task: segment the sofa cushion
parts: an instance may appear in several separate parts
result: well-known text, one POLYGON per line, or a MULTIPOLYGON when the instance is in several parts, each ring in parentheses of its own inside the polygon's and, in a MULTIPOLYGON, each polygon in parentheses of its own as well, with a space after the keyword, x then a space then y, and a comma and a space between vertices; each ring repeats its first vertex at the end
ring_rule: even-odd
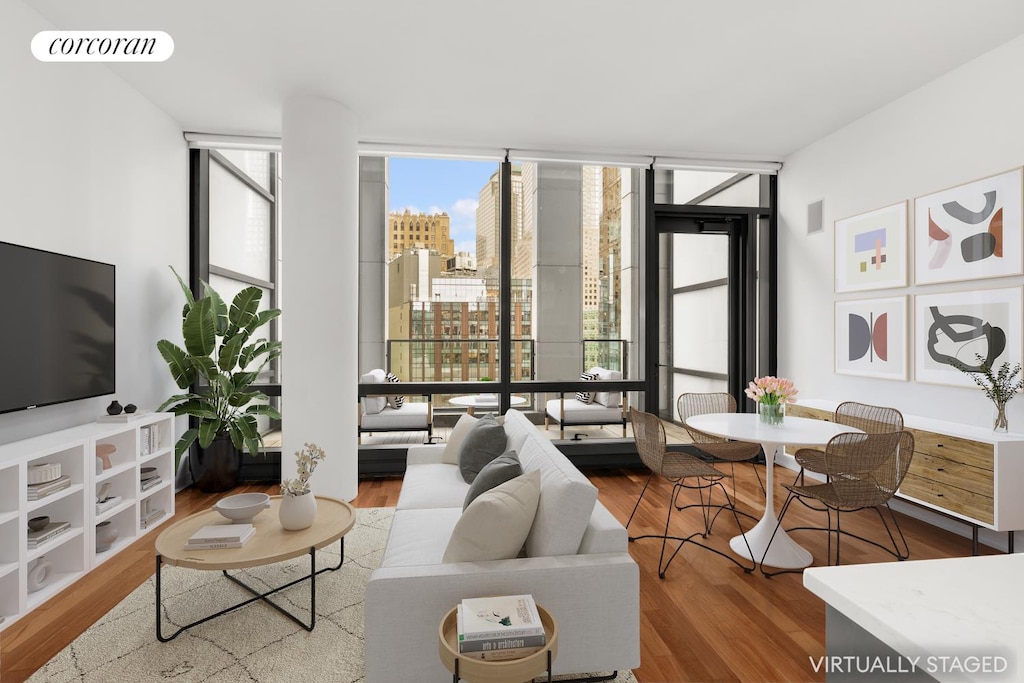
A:
MULTIPOLYGON (((575 395, 575 399, 580 402, 586 404, 592 404, 595 395, 594 392, 582 391, 577 391, 575 395)), ((581 373, 580 380, 585 381, 592 381, 598 379, 597 373, 592 371, 581 373)))
MULTIPOLYGON (((378 413, 386 407, 387 401, 386 397, 368 396, 362 398, 363 411, 364 415, 374 415, 378 413)), ((385 372, 381 369, 375 369, 361 376, 360 383, 383 383, 385 380, 385 372)))
POLYGON ((400 510, 405 509, 421 509, 453 507, 461 510, 469 488, 457 466, 443 463, 424 463, 407 466, 396 507, 400 510))
POLYGON ((375 414, 365 414, 361 420, 361 428, 365 431, 371 431, 375 429, 384 430, 400 430, 404 429, 415 430, 427 429, 428 403, 418 402, 420 403, 405 403, 401 409, 385 407, 375 414))
MULTIPOLYGON (((395 409, 402 409, 406 397, 399 395, 389 395, 386 399, 388 406, 395 409)), ((401 381, 397 376, 390 372, 387 372, 385 376, 386 381, 392 383, 398 383, 401 381)))
POLYGON ((466 413, 460 416, 448 437, 441 459, 442 462, 453 464, 458 464, 458 453, 466 437, 478 420, 479 419, 466 413))
POLYGON ((503 483, 524 474, 516 452, 512 450, 508 450, 483 467, 469 486, 463 505, 464 510, 476 498, 481 494, 503 483))
POLYGON ((519 455, 524 472, 539 471, 541 478, 541 493, 535 520, 526 541, 526 553, 531 557, 566 555, 576 554, 586 529, 597 498, 597 489, 569 461, 555 446, 539 435, 526 440, 519 455))
POLYGON ((507 439, 503 426, 498 424, 493 415, 487 415, 479 419, 466 436, 458 451, 458 466, 466 482, 471 484, 482 468, 503 453, 506 449, 507 439))
MULTIPOLYGON (((593 401, 609 408, 619 408, 621 401, 621 392, 597 392, 593 401)), ((621 372, 598 367, 594 367, 589 371, 593 374, 596 374, 598 380, 621 380, 622 376, 621 372)))
POLYGON ((442 563, 475 562, 516 558, 520 552, 534 521, 541 489, 541 474, 533 470, 481 494, 465 509, 455 526, 443 555, 442 563))
POLYGON ((555 399, 546 402, 546 413, 557 421, 566 425, 575 424, 588 425, 621 423, 623 418, 621 408, 610 408, 597 403, 585 404, 573 399, 566 398, 564 402, 565 408, 565 419, 561 413, 561 400, 555 399))
POLYGON ((394 515, 381 566, 386 567, 440 565, 446 545, 461 516, 461 508, 455 507, 417 510, 397 510, 394 515))

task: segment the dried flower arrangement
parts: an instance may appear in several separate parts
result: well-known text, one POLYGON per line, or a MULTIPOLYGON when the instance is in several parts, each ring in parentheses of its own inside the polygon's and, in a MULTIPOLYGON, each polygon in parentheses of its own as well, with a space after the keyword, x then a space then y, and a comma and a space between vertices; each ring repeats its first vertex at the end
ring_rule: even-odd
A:
POLYGON ((302 451, 296 452, 297 470, 298 476, 294 479, 286 479, 281 482, 281 495, 301 496, 311 492, 308 480, 319 462, 325 459, 326 455, 323 449, 312 443, 305 443, 302 451))

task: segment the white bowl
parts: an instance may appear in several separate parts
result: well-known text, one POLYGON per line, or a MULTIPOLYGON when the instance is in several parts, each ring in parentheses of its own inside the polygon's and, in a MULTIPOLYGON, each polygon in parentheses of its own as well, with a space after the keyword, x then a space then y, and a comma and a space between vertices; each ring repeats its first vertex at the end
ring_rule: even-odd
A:
POLYGON ((214 507, 220 514, 236 523, 251 523, 254 517, 263 510, 270 507, 270 495, 263 493, 246 493, 225 497, 217 502, 214 507))

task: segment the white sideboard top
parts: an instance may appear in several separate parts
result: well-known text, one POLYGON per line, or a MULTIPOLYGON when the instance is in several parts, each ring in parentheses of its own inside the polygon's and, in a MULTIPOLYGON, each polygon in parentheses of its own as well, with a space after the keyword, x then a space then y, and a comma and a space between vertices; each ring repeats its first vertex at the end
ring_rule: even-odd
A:
MULTIPOLYGON (((949 435, 982 442, 993 443, 1008 441, 1013 442, 1024 441, 1024 433, 996 433, 989 427, 971 425, 932 418, 918 416, 903 413, 905 427, 949 435)), ((795 405, 818 409, 833 412, 840 403, 836 401, 815 399, 800 399, 795 405)), ((885 405, 884 399, 874 405, 885 405)))
POLYGON ((1024 669, 1024 593, 1020 589, 1020 578, 1024 573, 1024 554, 1002 555, 810 568, 803 571, 804 586, 862 628, 907 658, 922 657, 922 667, 929 657, 958 657, 1000 655, 1007 658, 1011 667, 1008 677, 996 677, 991 674, 950 671, 930 673, 939 681, 975 681, 1018 680, 1024 669))

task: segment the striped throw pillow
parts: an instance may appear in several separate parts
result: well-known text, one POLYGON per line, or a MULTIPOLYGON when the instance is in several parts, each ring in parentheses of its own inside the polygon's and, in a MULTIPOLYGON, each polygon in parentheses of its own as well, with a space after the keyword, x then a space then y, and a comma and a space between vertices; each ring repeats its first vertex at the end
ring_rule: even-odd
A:
MULTIPOLYGON (((387 401, 389 407, 396 409, 400 409, 404 404, 405 397, 398 395, 389 395, 387 401)), ((399 383, 401 380, 391 372, 387 372, 385 377, 388 382, 395 383, 399 383)))
MULTIPOLYGON (((593 404, 594 392, 576 391, 576 399, 582 403, 587 404, 593 404)), ((598 379, 598 375, 596 373, 586 372, 582 372, 580 378, 582 381, 592 381, 598 379)))

